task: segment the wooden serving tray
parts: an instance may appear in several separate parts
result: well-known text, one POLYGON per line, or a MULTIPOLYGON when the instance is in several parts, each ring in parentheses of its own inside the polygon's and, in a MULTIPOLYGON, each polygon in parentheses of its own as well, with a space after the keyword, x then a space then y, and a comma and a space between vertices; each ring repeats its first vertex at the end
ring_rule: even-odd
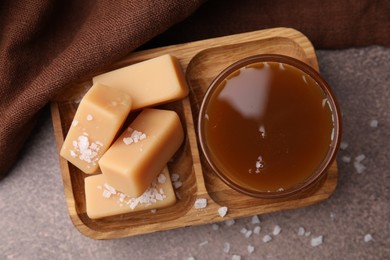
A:
MULTIPOLYGON (((243 195, 233 190, 223 183, 208 167, 198 149, 196 130, 197 117, 200 103, 204 93, 212 79, 227 66, 241 58, 257 54, 270 53, 282 54, 294 57, 307 63, 318 70, 318 64, 313 47, 308 39, 302 33, 289 28, 277 28, 187 43, 132 53, 127 57, 109 67, 104 71, 111 70, 165 54, 170 53, 178 58, 186 75, 191 90, 188 98, 159 107, 175 110, 179 115, 186 132, 186 137, 184 143, 168 165, 170 173, 179 174, 183 185, 177 190, 181 198, 174 206, 159 210, 155 213, 145 212, 136 212, 94 220, 88 218, 86 211, 84 187, 84 178, 88 176, 60 157, 60 163, 67 205, 72 222, 82 234, 95 239, 108 239, 124 237, 183 227, 216 222, 229 219, 267 213, 281 210, 301 207, 320 202, 328 198, 333 192, 337 184, 338 175, 336 162, 332 165, 326 178, 313 189, 293 198, 277 199, 257 199, 243 195), (195 198, 207 198, 208 204, 205 209, 194 209, 195 198), (227 215, 223 218, 219 217, 218 210, 222 206, 227 206, 229 210, 227 215)), ((51 104, 52 115, 57 146, 60 150, 80 100, 91 85, 91 79, 94 74, 70 87, 55 100, 51 104)))

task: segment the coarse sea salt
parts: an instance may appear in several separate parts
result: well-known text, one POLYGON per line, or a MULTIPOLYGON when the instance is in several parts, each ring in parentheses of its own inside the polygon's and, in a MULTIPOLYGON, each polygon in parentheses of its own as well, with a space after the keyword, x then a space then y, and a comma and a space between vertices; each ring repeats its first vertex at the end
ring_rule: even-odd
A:
POLYGON ((182 186, 182 182, 180 181, 174 181, 173 184, 174 188, 177 189, 181 187, 182 186))
POLYGON ((234 260, 241 260, 241 256, 239 255, 233 255, 231 259, 234 260))
POLYGON ((278 225, 276 225, 273 230, 273 232, 272 232, 274 236, 279 235, 281 231, 281 227, 278 225))
POLYGON ((366 168, 361 162, 366 158, 364 154, 359 154, 361 155, 356 156, 354 162, 354 166, 357 173, 359 174, 363 173, 366 169, 366 168))
POLYGON ((271 241, 272 239, 272 237, 271 236, 267 234, 267 235, 264 236, 262 240, 264 243, 267 243, 271 241))
POLYGON ((258 216, 257 215, 253 215, 255 216, 252 216, 251 221, 252 224, 260 224, 260 220, 258 216))
POLYGON ((199 244, 200 247, 202 247, 208 244, 208 240, 206 240, 200 243, 199 244))
POLYGON ((246 234, 247 230, 248 231, 245 227, 241 229, 240 232, 242 234, 246 234))
MULTIPOLYGON (((124 204, 128 205, 131 209, 135 209, 138 205, 142 204, 147 205, 151 205, 159 201, 163 201, 166 197, 165 193, 162 188, 158 189, 157 180, 154 180, 147 190, 140 196, 136 198, 130 197, 125 194, 115 190, 116 189, 106 183, 103 184, 104 189, 103 190, 102 197, 109 199, 112 195, 116 195, 121 206, 124 204)), ((152 209, 151 212, 154 213, 157 211, 152 209)), ((98 189, 102 189, 102 187, 98 185, 98 189)))
POLYGON ((157 179, 160 184, 164 184, 166 181, 166 176, 163 174, 159 174, 158 178, 157 179))
POLYGON ((364 242, 367 242, 365 243, 372 241, 373 239, 372 235, 370 234, 366 234, 364 237, 364 242))
POLYGON ((218 212, 219 216, 223 218, 224 217, 225 217, 228 211, 228 208, 225 206, 221 207, 218 209, 218 212))
POLYGON ((340 149, 344 150, 348 147, 348 143, 346 142, 341 142, 340 145, 340 149))
POLYGON ((195 209, 202 209, 207 207, 207 199, 203 198, 197 198, 194 204, 195 209))
POLYGON ((247 238, 251 237, 251 236, 253 232, 254 231, 248 230, 245 234, 246 239, 247 238))
POLYGON ((88 122, 89 121, 92 121, 93 120, 93 116, 90 114, 88 114, 86 118, 88 122))
POLYGON ((188 260, 196 260, 195 257, 191 256, 186 259, 188 260))
POLYGON ((378 120, 374 119, 370 121, 370 127, 374 128, 378 127, 378 123, 379 125, 378 120))
POLYGON ((322 235, 311 239, 310 243, 312 247, 315 247, 321 245, 323 242, 323 237, 322 235))
POLYGON ((172 182, 178 181, 180 178, 181 177, 177 174, 171 174, 171 178, 172 182))
POLYGON ((223 249, 224 253, 229 253, 230 251, 230 243, 226 242, 225 241, 223 249))
POLYGON ((212 224, 212 228, 215 232, 216 231, 219 229, 219 225, 217 224, 212 224))
POLYGON ((235 224, 235 220, 233 219, 228 219, 230 220, 226 220, 225 223, 227 226, 231 226, 235 224))
POLYGON ((303 227, 299 227, 298 230, 297 234, 299 235, 297 236, 304 236, 305 234, 305 229, 303 227))
POLYGON ((261 230, 261 227, 260 226, 256 226, 255 228, 254 226, 253 233, 255 234, 259 234, 261 230))
POLYGON ((247 248, 248 253, 251 254, 253 253, 255 249, 254 246, 250 245, 248 245, 247 248))
POLYGON ((351 161, 351 157, 349 156, 342 156, 342 158, 341 158, 343 162, 348 163, 351 161))

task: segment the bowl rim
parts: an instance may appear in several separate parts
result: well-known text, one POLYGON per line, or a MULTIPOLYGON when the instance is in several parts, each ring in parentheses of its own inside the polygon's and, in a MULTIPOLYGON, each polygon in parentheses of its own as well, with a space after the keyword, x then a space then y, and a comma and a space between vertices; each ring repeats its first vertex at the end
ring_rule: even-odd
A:
POLYGON ((318 71, 309 65, 292 57, 278 54, 260 54, 247 57, 239 60, 233 63, 220 72, 212 81, 208 87, 202 99, 198 116, 197 133, 200 146, 207 163, 215 174, 226 184, 233 189, 243 194, 258 198, 282 198, 291 196, 308 189, 314 186, 327 175, 329 169, 335 159, 340 145, 342 133, 342 119, 340 107, 335 94, 331 87, 318 71), (226 177, 221 170, 216 167, 209 156, 203 131, 205 114, 209 100, 214 92, 223 81, 234 72, 246 66, 262 62, 273 62, 286 64, 304 72, 312 78, 323 91, 329 102, 333 118, 333 139, 327 154, 324 159, 313 174, 302 182, 288 189, 281 191, 275 191, 269 192, 261 191, 257 191, 243 187, 226 177))

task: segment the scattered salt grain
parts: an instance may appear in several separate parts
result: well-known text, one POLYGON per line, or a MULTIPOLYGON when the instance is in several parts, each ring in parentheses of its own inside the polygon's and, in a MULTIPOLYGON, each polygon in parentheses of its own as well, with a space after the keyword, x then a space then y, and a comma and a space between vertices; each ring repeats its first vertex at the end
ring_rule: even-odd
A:
POLYGON ((196 260, 195 257, 191 256, 186 259, 188 260, 196 260))
POLYGON ((348 143, 344 142, 341 142, 340 145, 340 149, 344 150, 348 147, 348 143))
POLYGON ((219 229, 219 225, 217 224, 212 224, 212 228, 215 232, 216 231, 219 229))
POLYGON ((72 150, 71 149, 70 154, 73 158, 77 157, 77 154, 72 150))
POLYGON ((254 246, 250 245, 248 245, 247 248, 248 253, 251 254, 253 253, 255 249, 254 246))
POLYGON ((200 247, 204 246, 208 244, 208 241, 206 240, 200 243, 199 244, 200 247))
POLYGON ((261 230, 261 227, 260 226, 256 226, 253 230, 254 235, 255 234, 259 234, 261 230))
POLYGON ((351 161, 351 157, 349 156, 344 156, 341 158, 343 162, 348 163, 351 161))
POLYGON ((130 137, 126 137, 122 139, 124 140, 122 141, 127 145, 131 145, 129 144, 133 143, 133 139, 130 137))
POLYGON ((363 154, 358 155, 356 158, 355 156, 355 161, 360 162, 361 162, 367 157, 363 154))
POLYGON ((304 236, 305 234, 305 229, 303 227, 299 227, 298 230, 298 234, 297 232, 298 236, 304 236))
POLYGON ((111 194, 116 194, 116 192, 115 188, 114 188, 106 183, 104 183, 104 188, 108 190, 111 194))
POLYGON ((250 230, 248 230, 245 234, 246 239, 247 238, 251 237, 251 236, 253 232, 250 230))
POLYGON ((73 126, 77 126, 78 124, 78 120, 74 119, 73 120, 71 125, 73 126))
POLYGON ((160 184, 164 184, 166 181, 166 176, 164 174, 160 174, 157 179, 158 179, 158 181, 160 184))
POLYGON ((225 223, 227 226, 231 226, 235 224, 235 220, 233 219, 228 219, 230 220, 226 220, 225 223))
POLYGON ((245 227, 241 229, 240 232, 242 234, 246 234, 247 230, 248 231, 245 227))
POLYGON ((273 234, 274 236, 279 235, 281 231, 281 227, 278 225, 276 225, 273 230, 273 234))
POLYGON ((197 198, 194 205, 195 209, 201 209, 206 208, 207 204, 207 199, 203 198, 197 198))
POLYGON ((174 184, 173 185, 175 189, 177 189, 181 187, 182 186, 182 182, 180 181, 176 181, 172 183, 174 184))
POLYGON ((233 255, 231 259, 234 260, 241 260, 241 256, 239 255, 233 255))
POLYGON ((181 196, 176 190, 175 194, 177 199, 180 200, 183 198, 181 196))
POLYGON ((308 231, 306 232, 305 233, 306 238, 307 237, 311 235, 311 233, 312 232, 308 231))
POLYGON ((224 253, 229 253, 230 251, 230 243, 226 242, 225 241, 223 249, 224 253))
POLYGON ((220 207, 218 210, 218 213, 220 217, 225 217, 228 211, 228 209, 225 205, 224 207, 220 207))
POLYGON ((87 120, 88 121, 89 121, 93 120, 93 116, 90 114, 88 114, 86 118, 87 120))
POLYGON ((174 182, 179 180, 180 176, 177 174, 172 174, 171 176, 171 180, 174 182))
POLYGON ((333 213, 330 213, 330 217, 333 221, 336 216, 334 213, 333 213))
POLYGON ((267 243, 271 241, 272 239, 273 238, 269 235, 265 235, 262 240, 263 240, 264 243, 267 243))
POLYGON ((365 243, 372 241, 373 239, 372 235, 370 234, 366 234, 364 237, 364 242, 367 242, 365 243))
POLYGON ((378 127, 378 121, 374 119, 370 121, 370 127, 374 128, 378 127))
POLYGON ((323 242, 323 237, 322 235, 311 239, 310 243, 312 247, 315 247, 321 245, 323 242))
POLYGON ((254 224, 260 224, 260 220, 258 216, 256 215, 251 218, 251 223, 254 224))
POLYGON ((357 173, 359 174, 363 173, 366 169, 366 168, 361 162, 366 158, 364 154, 361 154, 356 157, 355 158, 354 162, 354 166, 356 170, 357 173))
POLYGON ((103 197, 108 199, 109 198, 110 198, 112 193, 105 189, 104 188, 102 195, 103 197))
POLYGON ((158 211, 156 209, 152 209, 150 212, 153 214, 154 214, 158 211))

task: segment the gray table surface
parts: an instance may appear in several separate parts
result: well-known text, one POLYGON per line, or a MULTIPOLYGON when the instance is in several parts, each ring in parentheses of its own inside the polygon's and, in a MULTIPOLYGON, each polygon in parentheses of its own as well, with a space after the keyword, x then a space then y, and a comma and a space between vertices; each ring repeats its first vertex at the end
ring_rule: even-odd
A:
POLYGON ((340 178, 336 191, 328 200, 313 206, 261 215, 261 232, 247 238, 239 232, 243 227, 251 231, 255 227, 250 218, 236 219, 235 225, 229 226, 223 222, 216 225, 202 225, 120 239, 97 241, 86 237, 77 231, 69 218, 65 201, 56 147, 49 110, 46 109, 41 122, 30 139, 15 166, 7 177, 0 182, 0 259, 187 259, 191 256, 197 259, 231 259, 233 255, 240 255, 244 259, 390 259, 389 207, 390 147, 390 48, 371 46, 364 48, 329 51, 317 51, 321 71, 323 75, 333 87, 338 97, 343 111, 344 129, 343 141, 348 144, 347 148, 340 151, 337 158, 340 178), (360 175, 354 166, 354 159, 362 153, 366 158, 361 162, 366 168, 360 175), (323 243, 315 248, 310 245, 311 239, 323 235, 323 243), (297 236, 299 226, 312 233, 307 236, 297 236), (282 228, 280 235, 272 235, 275 224, 282 228), (223 251, 224 243, 230 243, 231 248, 229 254, 223 251), (265 244, 262 239, 270 233, 273 240, 265 244), (364 236, 371 233, 373 240, 365 243, 364 236), (372 120, 378 120, 378 127, 369 126, 372 120), (250 254, 246 248, 251 244, 254 248, 254 252, 250 254), (344 156, 352 158, 348 164, 342 160, 344 156))

